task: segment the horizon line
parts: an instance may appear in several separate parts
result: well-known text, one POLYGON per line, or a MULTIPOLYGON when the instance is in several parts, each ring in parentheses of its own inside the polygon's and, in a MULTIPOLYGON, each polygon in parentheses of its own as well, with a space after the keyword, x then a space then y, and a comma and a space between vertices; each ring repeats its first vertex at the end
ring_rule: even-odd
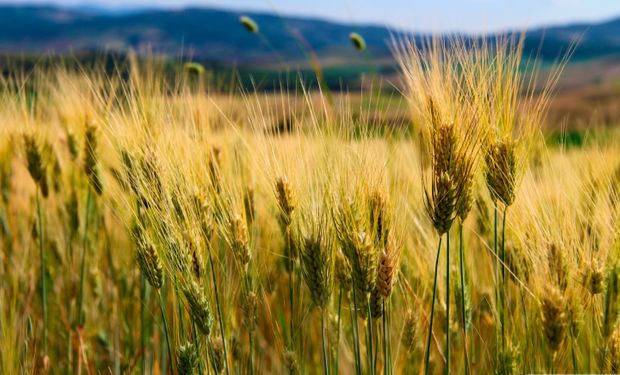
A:
POLYGON ((508 27, 482 31, 462 30, 453 30, 433 31, 418 29, 409 29, 384 23, 372 21, 350 22, 321 15, 306 14, 283 12, 283 13, 265 10, 253 9, 244 9, 219 5, 184 4, 179 6, 158 4, 152 5, 95 5, 87 3, 77 4, 61 4, 36 0, 19 3, 13 2, 0 2, 0 7, 47 7, 67 10, 82 11, 86 9, 92 9, 92 13, 98 12, 100 16, 121 17, 137 13, 152 11, 174 12, 195 9, 220 11, 232 13, 268 16, 327 22, 344 26, 354 27, 371 27, 384 28, 391 32, 437 35, 446 35, 455 34, 479 37, 507 33, 521 32, 542 31, 552 28, 558 28, 576 26, 588 26, 604 24, 620 19, 620 14, 606 17, 595 20, 569 20, 562 22, 555 22, 543 23, 526 27, 508 27))

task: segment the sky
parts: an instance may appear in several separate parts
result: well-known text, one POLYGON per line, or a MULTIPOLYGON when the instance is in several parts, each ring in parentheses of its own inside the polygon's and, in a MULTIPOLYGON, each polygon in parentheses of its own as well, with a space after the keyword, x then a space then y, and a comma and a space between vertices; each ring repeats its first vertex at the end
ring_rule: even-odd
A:
POLYGON ((0 0, 0 4, 33 3, 55 4, 69 6, 86 5, 110 8, 126 8, 152 6, 171 8, 179 8, 193 5, 234 9, 238 10, 276 12, 286 15, 312 16, 355 24, 372 23, 390 26, 402 30, 436 32, 454 31, 479 32, 529 28, 582 21, 587 22, 600 21, 620 16, 620 0, 107 0, 103 1, 85 0, 34 0, 0 0))

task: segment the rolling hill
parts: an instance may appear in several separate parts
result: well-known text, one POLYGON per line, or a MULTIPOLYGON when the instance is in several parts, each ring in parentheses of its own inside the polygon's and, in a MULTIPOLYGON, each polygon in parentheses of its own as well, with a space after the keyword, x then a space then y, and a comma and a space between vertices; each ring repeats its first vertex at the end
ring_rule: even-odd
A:
MULTIPOLYGON (((362 73, 375 69, 389 82, 388 89, 398 82, 397 69, 390 48, 391 37, 406 33, 377 25, 349 25, 312 18, 280 17, 262 13, 243 13, 217 9, 189 8, 180 10, 140 9, 118 12, 95 8, 63 8, 47 6, 20 6, 0 5, 0 74, 4 77, 16 72, 58 64, 77 66, 102 65, 110 72, 126 65, 128 50, 164 55, 167 72, 177 71, 188 58, 202 62, 209 68, 217 85, 238 82, 250 90, 277 90, 284 85, 294 87, 298 81, 287 74, 283 84, 283 71, 300 72, 302 81, 313 82, 315 77, 299 44, 308 45, 319 57, 328 86, 334 90, 354 90, 363 84, 360 78, 362 73), (369 59, 363 57, 350 45, 349 34, 352 30, 362 34, 367 42, 369 59), (238 22, 241 14, 251 16, 260 26, 261 32, 259 36, 247 32, 238 22)), ((594 24, 575 24, 531 30, 526 35, 525 51, 552 61, 563 54, 575 39, 581 40, 559 83, 557 95, 551 107, 551 123, 579 129, 590 124, 612 124, 620 122, 620 112, 617 105, 620 94, 620 18, 594 24)))
MULTIPOLYGON (((56 53, 94 51, 125 51, 130 49, 174 56, 182 55, 215 62, 258 65, 282 62, 304 62, 304 55, 299 43, 308 45, 322 60, 336 64, 348 62, 360 58, 351 47, 348 35, 352 30, 362 34, 366 40, 370 55, 375 59, 389 61, 391 54, 389 45, 392 35, 402 35, 403 31, 391 30, 381 25, 349 25, 310 18, 288 17, 282 18, 274 15, 261 13, 247 13, 260 25, 261 36, 250 34, 239 25, 238 18, 242 13, 218 9, 200 8, 188 8, 180 10, 146 9, 115 13, 99 11, 95 9, 61 8, 49 6, 27 6, 5 5, 0 7, 0 53, 31 53, 52 52, 56 53)), ((620 18, 597 24, 577 24, 533 30, 527 33, 526 49, 537 53, 547 60, 557 58, 577 36, 582 38, 573 60, 592 59, 620 54, 620 18)))

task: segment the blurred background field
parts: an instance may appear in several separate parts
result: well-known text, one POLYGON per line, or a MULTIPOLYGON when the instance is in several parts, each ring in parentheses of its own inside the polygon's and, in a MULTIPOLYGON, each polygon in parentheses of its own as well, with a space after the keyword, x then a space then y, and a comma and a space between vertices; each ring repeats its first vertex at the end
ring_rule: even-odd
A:
MULTIPOLYGON (((392 53, 393 39, 414 35, 420 41, 436 30, 409 32, 406 28, 389 26, 389 15, 397 11, 386 12, 386 26, 339 20, 327 20, 310 14, 293 16, 274 14, 279 8, 256 2, 248 8, 264 7, 261 13, 243 11, 241 4, 234 10, 183 5, 172 8, 160 5, 102 4, 95 3, 65 5, 0 4, 0 70, 5 77, 16 72, 26 73, 34 67, 54 66, 60 62, 74 68, 98 66, 111 72, 124 64, 130 51, 136 52, 141 58, 156 59, 170 75, 189 61, 200 62, 206 69, 211 88, 228 92, 236 89, 239 83, 244 90, 277 91, 283 87, 295 88, 301 80, 311 87, 316 86, 315 73, 307 56, 309 52, 316 55, 325 77, 326 85, 332 90, 359 93, 360 88, 380 81, 382 90, 390 94, 397 93, 399 85, 398 70, 392 53), (248 14, 260 27, 260 32, 254 35, 240 26, 238 18, 248 14), (367 49, 362 54, 352 47, 349 35, 353 30, 365 38, 367 49)), ((616 123, 620 115, 617 108, 620 92, 620 20, 611 12, 603 21, 565 21, 550 25, 520 26, 523 30, 528 27, 524 50, 526 56, 538 58, 549 65, 561 57, 574 42, 578 43, 558 86, 557 98, 552 105, 549 126, 555 129, 583 130, 591 125, 603 127, 616 123)), ((417 7, 404 6, 402 13, 416 13, 417 7)), ((487 31, 489 40, 504 30, 487 31)), ((556 11, 561 14, 571 4, 561 4, 556 11)), ((447 13, 450 4, 436 6, 447 13)), ((613 9, 613 4, 598 5, 613 9)), ((535 5, 529 13, 537 14, 535 5)), ((481 25, 489 20, 480 19, 481 25)))

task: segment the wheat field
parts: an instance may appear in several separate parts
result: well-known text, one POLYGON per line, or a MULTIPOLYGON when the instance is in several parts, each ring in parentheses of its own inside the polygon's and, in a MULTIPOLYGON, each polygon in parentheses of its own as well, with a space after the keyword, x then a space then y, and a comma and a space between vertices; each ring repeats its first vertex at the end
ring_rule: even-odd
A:
POLYGON ((327 95, 301 86, 296 92, 260 93, 237 91, 226 95, 204 85, 199 68, 182 71, 171 85, 154 66, 134 63, 128 76, 56 68, 3 78, 0 102, 0 237, 0 374, 44 373, 65 374, 415 374, 617 373, 620 366, 620 133, 611 129, 589 134, 588 142, 578 148, 546 143, 545 115, 565 60, 543 72, 522 55, 522 40, 507 37, 494 45, 432 40, 423 45, 405 41, 394 44, 401 71, 402 95, 390 98, 407 108, 409 121, 395 127, 380 120, 389 109, 373 90, 365 90, 358 101, 350 94, 327 95))

